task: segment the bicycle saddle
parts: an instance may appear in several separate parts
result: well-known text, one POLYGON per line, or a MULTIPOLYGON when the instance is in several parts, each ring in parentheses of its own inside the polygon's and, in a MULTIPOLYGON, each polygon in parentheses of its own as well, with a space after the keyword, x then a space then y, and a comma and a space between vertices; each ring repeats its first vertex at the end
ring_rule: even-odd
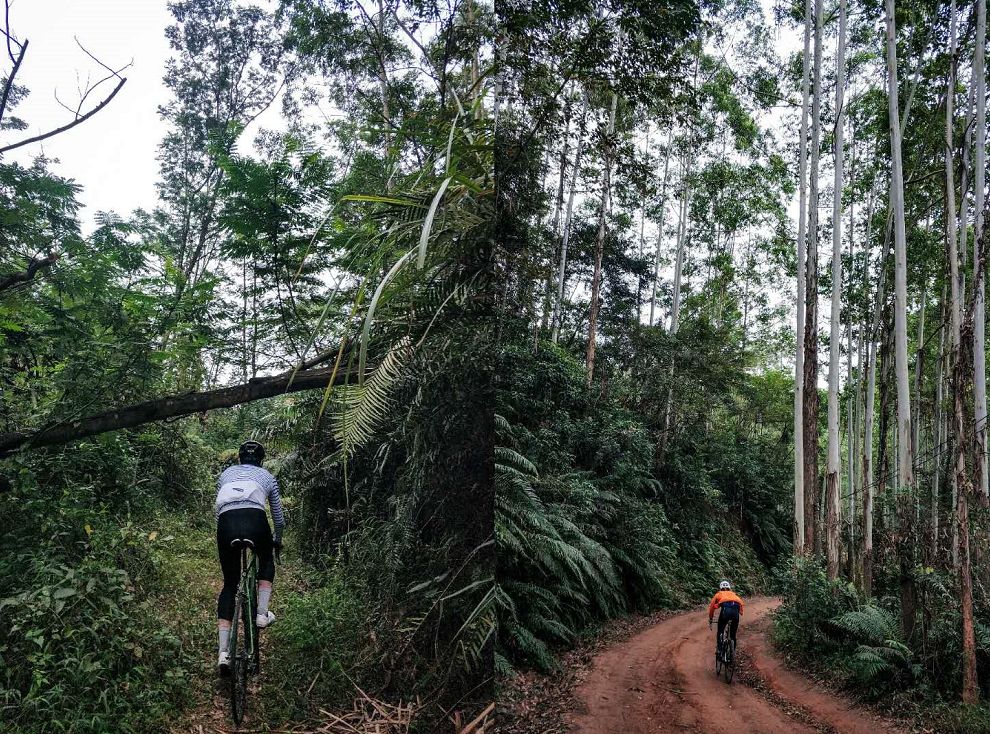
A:
POLYGON ((240 549, 242 547, 246 547, 254 549, 255 545, 251 539, 244 538, 240 539, 236 539, 232 540, 230 544, 232 548, 236 549, 240 549))

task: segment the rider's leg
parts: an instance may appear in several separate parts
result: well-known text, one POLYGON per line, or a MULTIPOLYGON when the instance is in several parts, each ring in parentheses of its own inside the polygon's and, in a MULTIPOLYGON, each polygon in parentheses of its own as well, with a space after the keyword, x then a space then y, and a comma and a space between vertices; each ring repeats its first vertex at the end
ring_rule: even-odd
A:
POLYGON ((223 577, 223 585, 217 600, 218 638, 218 648, 220 653, 224 653, 227 648, 234 608, 234 601, 240 575, 240 559, 237 551, 230 547, 230 542, 238 533, 236 510, 221 514, 218 520, 217 533, 218 556, 223 577))
POLYGON ((218 637, 219 651, 227 650, 229 644, 229 640, 231 625, 231 620, 218 618, 218 637))
POLYGON ((272 581, 260 580, 258 584, 258 615, 267 615, 270 600, 272 592, 272 581))
POLYGON ((727 622, 727 617, 721 609, 720 611, 717 625, 717 645, 718 649, 721 649, 721 643, 723 632, 727 622))
POLYGON ((730 628, 730 633, 732 641, 735 645, 736 641, 736 635, 739 621, 739 617, 735 616, 731 621, 730 628))
POLYGON ((273 620, 273 616, 269 614, 269 605, 273 589, 273 582, 275 574, 274 551, 272 543, 271 532, 266 519, 264 519, 264 530, 259 533, 260 537, 257 548, 259 565, 258 570, 258 604, 257 613, 259 626, 264 627, 273 620))

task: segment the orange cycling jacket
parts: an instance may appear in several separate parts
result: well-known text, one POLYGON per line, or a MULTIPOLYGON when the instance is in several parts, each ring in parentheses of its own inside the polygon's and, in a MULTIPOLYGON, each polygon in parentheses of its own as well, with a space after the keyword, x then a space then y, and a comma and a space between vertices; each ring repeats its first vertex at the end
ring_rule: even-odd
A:
POLYGON ((709 620, 713 618, 715 610, 724 602, 735 602, 739 604, 741 617, 743 611, 744 603, 741 597, 730 590, 726 591, 720 591, 715 594, 710 603, 708 608, 709 620))

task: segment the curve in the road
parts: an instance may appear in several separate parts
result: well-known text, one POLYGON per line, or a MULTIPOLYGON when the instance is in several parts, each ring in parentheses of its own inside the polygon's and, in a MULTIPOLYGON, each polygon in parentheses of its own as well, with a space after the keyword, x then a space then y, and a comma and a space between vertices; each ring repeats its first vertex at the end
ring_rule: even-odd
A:
POLYGON ((703 610, 674 616, 595 657, 590 673, 575 692, 585 709, 569 717, 578 734, 639 734, 743 732, 750 734, 812 734, 830 729, 843 734, 873 734, 894 730, 882 721, 816 686, 813 682, 785 668, 773 655, 765 634, 767 613, 779 604, 779 599, 755 598, 747 603, 739 637, 740 650, 745 648, 754 667, 775 695, 765 697, 751 687, 737 683, 727 684, 713 672, 714 633, 710 633, 703 610), (794 706, 803 710, 801 715, 794 715, 794 706))

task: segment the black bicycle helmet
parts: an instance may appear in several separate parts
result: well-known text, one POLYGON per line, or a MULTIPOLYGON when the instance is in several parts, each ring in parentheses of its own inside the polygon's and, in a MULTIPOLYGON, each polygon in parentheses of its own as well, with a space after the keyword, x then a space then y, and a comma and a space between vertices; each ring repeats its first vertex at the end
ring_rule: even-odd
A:
POLYGON ((249 440, 240 445, 238 453, 241 464, 249 464, 261 467, 265 456, 265 450, 262 444, 253 440, 249 440))

